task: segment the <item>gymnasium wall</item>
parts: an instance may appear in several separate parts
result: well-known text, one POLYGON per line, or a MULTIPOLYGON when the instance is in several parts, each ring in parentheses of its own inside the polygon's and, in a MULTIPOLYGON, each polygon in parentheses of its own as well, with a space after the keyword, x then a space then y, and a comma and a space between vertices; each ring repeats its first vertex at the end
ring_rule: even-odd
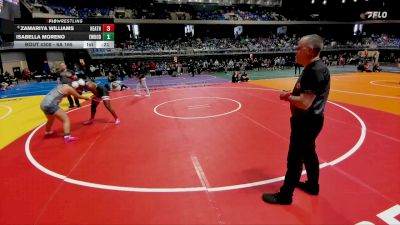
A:
POLYGON ((26 61, 25 53, 21 52, 4 52, 0 54, 1 58, 2 66, 4 72, 7 71, 12 74, 13 74, 13 67, 20 67, 21 72, 24 68, 28 68, 27 59, 26 61))

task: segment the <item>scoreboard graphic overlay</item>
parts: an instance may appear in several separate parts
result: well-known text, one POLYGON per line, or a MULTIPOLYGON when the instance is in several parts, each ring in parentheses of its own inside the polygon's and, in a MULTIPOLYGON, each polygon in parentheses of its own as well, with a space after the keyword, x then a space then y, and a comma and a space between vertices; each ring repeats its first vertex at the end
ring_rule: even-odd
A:
POLYGON ((14 48, 39 49, 57 48, 70 49, 108 48, 114 48, 114 23, 112 19, 82 19, 78 18, 36 19, 27 20, 15 20, 14 44, 14 48))

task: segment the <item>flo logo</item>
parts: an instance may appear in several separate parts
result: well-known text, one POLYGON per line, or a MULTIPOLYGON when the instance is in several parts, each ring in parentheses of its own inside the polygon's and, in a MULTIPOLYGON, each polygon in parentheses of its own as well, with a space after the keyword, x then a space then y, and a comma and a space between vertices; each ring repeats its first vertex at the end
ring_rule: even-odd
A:
POLYGON ((369 11, 365 12, 365 19, 383 19, 387 18, 388 14, 386 11, 369 11))

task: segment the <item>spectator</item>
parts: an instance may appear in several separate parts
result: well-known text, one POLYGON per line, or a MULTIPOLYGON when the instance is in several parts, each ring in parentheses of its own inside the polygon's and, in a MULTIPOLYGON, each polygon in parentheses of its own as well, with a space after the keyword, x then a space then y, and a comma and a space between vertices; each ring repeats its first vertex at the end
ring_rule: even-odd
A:
POLYGON ((95 75, 96 69, 97 68, 93 65, 90 65, 89 70, 90 71, 89 76, 90 79, 95 80, 96 74, 95 75))
POLYGON ((240 81, 243 82, 248 82, 249 81, 249 77, 246 71, 245 70, 241 76, 240 81))
POLYGON ((339 59, 339 66, 340 66, 344 67, 345 63, 345 59, 342 54, 339 59))
POLYGON ((0 89, 1 91, 5 91, 9 86, 9 85, 6 78, 4 73, 3 73, 1 74, 0 75, 0 89))
POLYGON ((193 74, 192 75, 193 78, 195 74, 195 67, 194 63, 192 59, 191 58, 188 65, 189 69, 189 73, 193 74))
POLYGON ((234 71, 233 75, 232 76, 232 83, 236 83, 239 82, 239 72, 238 71, 234 71))
POLYGON ((145 89, 146 95, 144 96, 148 97, 150 96, 150 92, 147 86, 146 79, 146 73, 147 73, 145 64, 142 62, 141 62, 138 67, 137 83, 136 88, 136 92, 135 96, 141 96, 141 91, 140 89, 141 87, 145 89))
POLYGON ((178 76, 182 75, 182 63, 181 62, 177 62, 176 66, 177 64, 177 74, 178 76))
POLYGON ((376 63, 373 67, 372 71, 375 72, 381 72, 382 70, 382 68, 381 68, 379 63, 376 63))
POLYGON ((22 72, 23 78, 26 82, 29 82, 31 79, 31 73, 28 68, 24 68, 22 72))
POLYGON ((301 65, 297 63, 295 63, 295 76, 297 73, 297 69, 299 72, 299 76, 301 73, 301 65))

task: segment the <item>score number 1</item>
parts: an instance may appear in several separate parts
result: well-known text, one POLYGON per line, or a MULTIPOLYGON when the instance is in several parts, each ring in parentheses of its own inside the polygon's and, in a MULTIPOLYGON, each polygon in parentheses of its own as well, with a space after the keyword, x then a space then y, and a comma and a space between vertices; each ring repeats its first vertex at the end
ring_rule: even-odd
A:
POLYGON ((112 32, 103 32, 103 41, 114 41, 114 33, 112 32))

